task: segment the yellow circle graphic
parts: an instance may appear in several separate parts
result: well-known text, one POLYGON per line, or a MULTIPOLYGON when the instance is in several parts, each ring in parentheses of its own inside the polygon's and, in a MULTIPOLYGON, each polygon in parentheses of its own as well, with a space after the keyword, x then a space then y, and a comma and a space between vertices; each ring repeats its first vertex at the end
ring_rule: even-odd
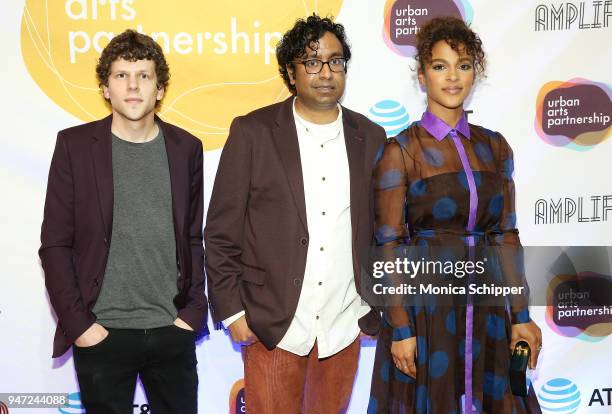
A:
POLYGON ((50 0, 46 1, 26 0, 21 27, 21 50, 26 67, 33 79, 48 97, 71 114, 86 122, 99 119, 109 114, 109 108, 100 92, 95 75, 95 66, 101 52, 112 37, 129 27, 151 36, 162 46, 170 66, 171 76, 170 84, 159 111, 160 117, 189 131, 203 140, 206 151, 224 146, 231 121, 234 117, 285 98, 290 95, 278 73, 274 49, 281 35, 292 26, 296 19, 313 14, 337 16, 343 0, 242 0, 236 1, 184 0, 177 2, 162 0, 50 0))

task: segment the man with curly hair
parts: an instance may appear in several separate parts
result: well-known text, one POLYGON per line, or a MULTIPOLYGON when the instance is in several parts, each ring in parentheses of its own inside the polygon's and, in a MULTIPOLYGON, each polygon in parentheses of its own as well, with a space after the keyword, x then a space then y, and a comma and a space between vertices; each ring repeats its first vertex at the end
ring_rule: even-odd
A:
POLYGON ((155 109, 163 97, 169 82, 169 69, 161 48, 152 38, 129 29, 112 39, 101 55, 96 70, 102 92, 112 111, 108 117, 59 132, 50 168, 39 251, 50 301, 58 317, 52 357, 61 357, 71 346, 83 405, 88 413, 132 413, 136 379, 140 376, 152 411, 156 413, 195 413, 197 409, 197 378, 195 347, 196 334, 206 332, 207 304, 204 288, 202 231, 203 209, 202 171, 203 158, 201 141, 182 129, 164 122, 155 115, 155 109))
POLYGON ((339 413, 347 410, 357 367, 360 331, 373 335, 378 329, 378 316, 361 300, 358 255, 369 247, 372 236, 371 176, 375 155, 385 139, 384 130, 361 115, 338 104, 345 88, 347 64, 351 56, 343 26, 328 19, 313 15, 298 21, 283 37, 276 50, 280 73, 292 95, 289 99, 236 118, 231 125, 229 138, 222 152, 207 216, 205 233, 207 273, 213 318, 228 328, 234 341, 244 346, 246 408, 249 413, 339 413))

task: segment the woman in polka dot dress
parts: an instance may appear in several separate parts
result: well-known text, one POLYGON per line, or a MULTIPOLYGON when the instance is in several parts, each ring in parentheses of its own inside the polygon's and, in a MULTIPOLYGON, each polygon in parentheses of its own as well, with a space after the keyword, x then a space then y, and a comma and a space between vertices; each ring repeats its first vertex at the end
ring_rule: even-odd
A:
MULTIPOLYGON (((375 172, 376 210, 376 241, 379 246, 450 246, 455 245, 520 247, 515 215, 512 150, 502 135, 479 126, 468 124, 463 109, 463 103, 469 94, 476 76, 484 71, 484 54, 479 37, 460 19, 446 17, 431 20, 419 32, 417 49, 418 79, 427 93, 428 107, 421 120, 387 142, 379 157, 375 172)), ((532 389, 526 398, 512 395, 509 380, 509 361, 514 344, 520 340, 528 341, 532 351, 529 366, 534 369, 541 344, 541 331, 530 318, 527 306, 474 306, 469 298, 464 306, 436 306, 435 302, 422 306, 388 306, 384 312, 384 326, 378 339, 368 413, 481 413, 500 414, 539 413, 540 409, 532 389)))

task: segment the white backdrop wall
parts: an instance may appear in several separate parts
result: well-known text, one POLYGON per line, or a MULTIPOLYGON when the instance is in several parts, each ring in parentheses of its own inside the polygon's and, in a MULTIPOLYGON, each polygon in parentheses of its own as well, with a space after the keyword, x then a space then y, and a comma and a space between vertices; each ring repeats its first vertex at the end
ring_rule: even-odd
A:
MULTIPOLYGON (((460 13, 482 37, 487 55, 487 78, 481 79, 467 105, 470 121, 503 133, 515 151, 518 224, 524 245, 612 245, 612 220, 607 212, 612 207, 610 117, 612 1, 452 0, 423 1, 346 0, 282 1, 190 1, 124 0, 115 3, 101 0, 16 0, 0 4, 0 48, 2 59, 0 179, 2 201, 0 205, 0 392, 63 392, 72 394, 72 408, 32 410, 36 412, 81 413, 71 353, 54 361, 50 357, 55 321, 44 287, 44 280, 37 254, 47 174, 57 131, 108 114, 93 77, 97 48, 107 43, 109 33, 136 26, 146 33, 164 32, 158 39, 167 49, 173 79, 160 112, 161 116, 192 131, 205 142, 205 197, 208 201, 222 147, 231 118, 288 96, 276 73, 275 58, 266 50, 297 18, 313 11, 333 15, 346 26, 353 52, 343 104, 388 125, 389 132, 420 118, 426 100, 417 83, 410 47, 394 44, 412 42, 413 35, 395 37, 393 17, 403 13, 416 19, 404 29, 420 25, 419 13, 460 13), (564 206, 583 205, 572 214, 556 216, 549 211, 560 199, 564 206), (405 109, 407 115, 386 119, 385 108, 405 109), (584 122, 575 126, 560 125, 579 118, 584 122), (391 20, 391 34, 386 34, 385 16, 391 20), (553 105, 564 110, 556 114, 546 113, 553 105)), ((542 306, 532 308, 533 317, 542 329, 545 343, 533 384, 539 397, 551 399, 550 390, 573 382, 579 391, 575 410, 559 402, 546 403, 560 412, 611 413, 611 316, 596 328, 573 335, 555 325, 542 306)), ((223 331, 212 331, 211 335, 198 343, 200 385, 199 404, 201 413, 226 413, 235 400, 242 376, 241 354, 223 331)), ((349 412, 366 412, 375 342, 363 342, 359 370, 349 412)), ((138 388, 134 412, 146 412, 145 397, 138 388)))

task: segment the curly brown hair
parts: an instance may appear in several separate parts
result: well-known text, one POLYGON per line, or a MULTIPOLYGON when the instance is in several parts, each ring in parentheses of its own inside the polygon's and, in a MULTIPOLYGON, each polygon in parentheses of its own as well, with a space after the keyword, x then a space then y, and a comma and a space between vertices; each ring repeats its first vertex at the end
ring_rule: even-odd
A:
POLYGON ((169 67, 167 63, 161 46, 157 43, 149 36, 137 32, 131 29, 128 29, 113 38, 102 52, 95 69, 100 88, 103 85, 107 86, 111 70, 111 64, 118 59, 122 59, 133 62, 139 60, 151 60, 154 62, 158 88, 167 88, 170 78, 169 67))
POLYGON ((418 64, 418 70, 422 70, 425 64, 431 62, 432 50, 436 43, 443 40, 447 42, 452 49, 458 52, 460 48, 465 47, 465 51, 473 60, 476 73, 482 75, 485 69, 485 55, 480 37, 462 20, 455 17, 439 17, 431 20, 421 27, 417 35, 417 53, 415 57, 418 64))

